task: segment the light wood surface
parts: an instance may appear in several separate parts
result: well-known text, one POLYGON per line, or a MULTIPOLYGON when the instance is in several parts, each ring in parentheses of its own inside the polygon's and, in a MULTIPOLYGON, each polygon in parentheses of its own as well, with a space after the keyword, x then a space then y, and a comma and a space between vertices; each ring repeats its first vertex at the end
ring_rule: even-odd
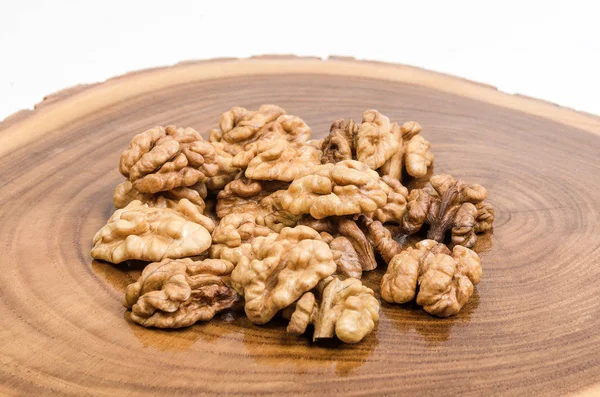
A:
MULTIPOLYGON (((21 112, 0 123, 0 242, 4 251, 0 263, 0 393, 22 395, 316 395, 562 395, 582 392, 597 396, 600 386, 600 118, 536 100, 502 93, 488 86, 411 67, 333 58, 260 57, 251 59, 185 63, 177 66, 133 73, 96 85, 76 87, 49 97, 34 110, 21 112), (479 243, 484 275, 472 299, 456 318, 435 319, 413 305, 393 306, 383 303, 379 328, 360 345, 312 344, 308 338, 285 335, 285 323, 276 321, 264 326, 253 325, 239 313, 225 313, 209 323, 177 331, 148 330, 130 322, 121 303, 124 288, 141 272, 92 261, 89 255, 92 237, 112 213, 112 190, 122 179, 117 170, 119 154, 133 135, 155 125, 177 124, 204 131, 217 124, 220 113, 234 105, 256 108, 263 103, 274 103, 303 118, 313 129, 313 136, 322 136, 335 118, 359 118, 363 109, 375 107, 395 121, 418 120, 423 126, 423 135, 434 144, 435 170, 484 185, 496 210, 495 235, 479 243)), ((368 273, 367 284, 376 288, 382 272, 368 273)))

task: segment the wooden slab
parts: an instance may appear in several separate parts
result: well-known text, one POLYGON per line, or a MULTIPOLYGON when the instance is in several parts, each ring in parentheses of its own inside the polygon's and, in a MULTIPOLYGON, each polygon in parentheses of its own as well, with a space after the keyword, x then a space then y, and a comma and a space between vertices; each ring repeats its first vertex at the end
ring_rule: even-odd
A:
MULTIPOLYGON (((33 111, 23 111, 0 123, 0 242, 4 251, 0 263, 0 393, 24 395, 301 395, 555 395, 600 392, 600 118, 525 97, 508 95, 487 86, 411 67, 333 58, 258 57, 250 59, 195 62, 129 74, 100 84, 78 87, 50 96, 33 111), (140 273, 90 260, 91 238, 113 211, 111 197, 114 186, 122 180, 117 170, 119 154, 133 135, 155 125, 178 124, 204 131, 217 124, 220 113, 234 105, 253 108, 272 102, 305 119, 317 137, 324 134, 333 120, 342 117, 359 119, 363 109, 376 108, 396 121, 417 120, 424 126, 423 135, 433 143, 436 173, 442 172, 485 185, 497 214, 494 237, 481 243, 484 276, 472 299, 456 318, 435 319, 416 307, 383 305, 378 330, 359 345, 314 345, 305 337, 286 336, 284 323, 276 321, 260 328, 234 312, 219 316, 212 322, 177 331, 147 330, 130 322, 121 303, 124 287, 140 273)), ((381 273, 368 274, 367 283, 376 286, 381 273)))

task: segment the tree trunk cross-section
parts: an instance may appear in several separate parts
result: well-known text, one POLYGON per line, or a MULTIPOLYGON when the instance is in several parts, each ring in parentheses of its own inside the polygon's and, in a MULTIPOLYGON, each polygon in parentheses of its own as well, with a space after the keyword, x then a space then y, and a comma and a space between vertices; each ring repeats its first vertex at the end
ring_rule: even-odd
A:
MULTIPOLYGON (((190 63, 128 74, 99 84, 74 88, 51 96, 31 111, 21 112, 0 123, 0 240, 4 252, 0 264, 0 394, 35 395, 306 395, 552 395, 600 393, 600 118, 526 97, 508 95, 487 86, 406 66, 332 58, 259 57, 242 60, 228 59, 190 63), (314 137, 322 137, 336 118, 360 118, 363 110, 374 107, 395 121, 419 121, 436 157, 434 173, 445 173, 486 187, 496 211, 495 231, 482 255, 483 278, 471 300, 457 316, 440 320, 411 305, 382 305, 379 327, 358 345, 312 344, 309 337, 287 336, 283 321, 257 327, 236 312, 219 315, 211 322, 176 331, 148 330, 131 322, 121 303, 125 287, 141 273, 90 259, 92 237, 112 213, 112 190, 123 178, 118 172, 118 158, 133 135, 156 125, 176 124, 206 131, 217 124, 221 113, 235 105, 253 109, 264 103, 273 103, 304 119, 312 128, 314 137)), ((376 289, 381 270, 366 274, 366 283, 376 289)))

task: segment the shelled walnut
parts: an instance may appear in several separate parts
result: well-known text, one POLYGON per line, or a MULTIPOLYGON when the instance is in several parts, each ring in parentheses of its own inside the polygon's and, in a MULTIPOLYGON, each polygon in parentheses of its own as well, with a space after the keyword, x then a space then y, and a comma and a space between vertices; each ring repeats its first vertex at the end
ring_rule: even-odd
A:
POLYGON ((430 150, 430 143, 418 133, 420 133, 422 129, 419 123, 412 121, 404 123, 401 127, 403 146, 403 163, 408 175, 415 177, 422 177, 426 175, 429 167, 434 163, 434 157, 430 150))
MULTIPOLYGON (((306 214, 300 219, 299 224, 308 226, 319 232, 324 232, 337 237, 345 237, 352 246, 355 252, 348 251, 346 257, 349 261, 351 257, 356 256, 361 266, 361 270, 369 271, 375 269, 377 265, 373 248, 367 237, 355 221, 346 217, 332 217, 321 219, 316 219, 306 214)), ((335 244, 336 250, 341 252, 342 246, 339 242, 335 244)), ((352 265, 353 273, 358 270, 352 265)), ((345 268, 348 266, 342 264, 340 267, 345 268)), ((354 277, 360 278, 355 272, 354 277)), ((346 265, 350 266, 350 262, 346 265)))
POLYGON ((339 236, 331 239, 329 245, 332 251, 339 253, 334 259, 336 263, 336 273, 349 277, 353 277, 359 279, 361 278, 363 269, 361 259, 357 251, 353 246, 351 241, 347 238, 343 236, 339 236))
POLYGON ((122 153, 120 161, 120 172, 130 180, 136 190, 143 193, 153 193, 170 190, 183 186, 191 186, 203 181, 209 173, 214 171, 214 167, 205 167, 205 155, 211 151, 215 152, 209 143, 203 141, 199 133, 191 128, 177 128, 173 126, 156 127, 135 136, 130 143, 129 148, 122 153))
POLYGON ((309 139, 311 132, 310 128, 303 120, 296 116, 286 114, 285 110, 275 105, 263 105, 256 111, 250 111, 241 107, 235 107, 224 113, 221 117, 219 128, 210 131, 209 142, 220 142, 224 144, 224 149, 232 155, 236 155, 250 149, 253 142, 263 142, 275 140, 281 138, 301 145, 309 139))
POLYGON ((241 213, 256 212, 260 210, 260 201, 265 197, 278 190, 287 188, 289 184, 283 183, 262 182, 247 178, 240 172, 233 181, 229 182, 217 195, 218 202, 216 210, 219 217, 222 218, 232 213, 241 213))
POLYGON ((322 163, 336 163, 345 160, 350 160, 355 159, 355 137, 359 127, 351 120, 347 122, 343 119, 333 122, 330 128, 330 132, 328 136, 324 138, 321 146, 323 154, 322 159, 322 163))
POLYGON ((480 202, 476 204, 477 212, 475 222, 476 220, 475 229, 475 233, 484 233, 489 231, 493 229, 493 223, 495 215, 494 209, 491 204, 484 202, 480 202))
POLYGON ((295 179, 282 197, 282 208, 295 215, 309 214, 317 219, 333 216, 349 215, 373 212, 387 203, 387 195, 379 183, 379 178, 378 174, 362 163, 354 160, 346 160, 333 164, 325 164, 317 167, 308 175, 295 179))
POLYGON ((193 261, 189 258, 175 260, 171 259, 165 259, 160 262, 152 263, 145 267, 139 279, 127 287, 124 302, 125 307, 131 309, 131 319, 137 323, 147 327, 168 328, 177 328, 189 326, 199 321, 208 321, 213 318, 216 313, 229 308, 239 299, 238 295, 228 284, 227 277, 233 269, 233 264, 224 260, 208 259, 201 261, 193 261))
POLYGON ((471 248, 475 243, 477 238, 476 233, 489 230, 493 221, 493 208, 488 204, 483 202, 487 196, 487 190, 478 184, 468 185, 460 180, 456 180, 450 175, 444 174, 432 177, 428 185, 422 189, 416 189, 411 192, 408 198, 407 210, 404 215, 402 222, 403 229, 410 234, 415 233, 425 224, 429 225, 427 237, 440 242, 444 241, 449 231, 452 244, 461 245, 471 248))
POLYGON ((205 208, 205 204, 204 200, 207 195, 206 185, 201 182, 195 185, 188 187, 178 187, 168 191, 154 193, 154 194, 138 192, 130 181, 126 180, 117 186, 114 191, 113 198, 114 207, 118 209, 126 207, 131 201, 138 200, 151 207, 164 208, 172 208, 176 206, 180 200, 184 198, 188 200, 197 207, 202 214, 205 208))
POLYGON ((371 289, 363 285, 360 280, 353 278, 348 278, 343 281, 336 277, 324 281, 325 285, 321 292, 319 302, 312 292, 305 293, 296 304, 287 329, 288 333, 295 335, 302 335, 310 323, 314 325, 313 341, 335 337, 346 343, 358 343, 367 335, 372 332, 379 319, 379 311, 380 305, 371 289))
POLYGON ((253 258, 251 243, 256 237, 265 237, 274 234, 272 230, 264 226, 260 226, 256 222, 255 216, 251 213, 232 213, 222 218, 212 234, 212 244, 210 248, 209 254, 211 258, 223 259, 231 262, 236 265, 242 257, 253 258))
POLYGON ((239 213, 252 214, 257 225, 265 226, 278 233, 284 227, 292 227, 296 225, 300 217, 282 209, 281 202, 281 197, 285 190, 290 185, 286 183, 278 181, 256 181, 248 179, 240 174, 236 179, 227 184, 223 190, 218 193, 217 197, 218 201, 216 209, 217 215, 221 218, 234 213, 239 213))
POLYGON ((252 179, 259 180, 279 181, 290 182, 300 176, 310 173, 317 165, 321 164, 321 151, 311 146, 306 145, 302 146, 293 145, 282 139, 271 141, 258 143, 256 147, 256 154, 248 164, 245 172, 245 176, 252 179))
POLYGON ((391 223, 400 224, 406 211, 407 205, 408 190, 400 183, 400 181, 389 176, 384 176, 380 178, 380 185, 386 194, 387 198, 386 203, 383 207, 376 209, 373 213, 369 214, 373 219, 380 221, 383 223, 391 223))
POLYGON ((324 140, 322 145, 323 163, 336 163, 341 161, 354 159, 363 163, 373 170, 380 168, 393 156, 400 151, 402 142, 392 132, 393 127, 397 128, 396 124, 391 124, 389 118, 377 111, 371 109, 363 112, 362 124, 357 125, 351 120, 347 122, 342 119, 335 121, 331 126, 329 135, 324 140))
POLYGON ((114 191, 113 202, 117 210, 95 236, 92 257, 115 263, 130 260, 149 262, 138 281, 127 287, 125 306, 131 309, 131 320, 147 327, 178 328, 209 320, 217 313, 243 300, 247 319, 256 324, 265 324, 277 315, 289 319, 288 334, 303 335, 309 326, 314 327, 313 340, 336 337, 346 343, 357 343, 374 330, 379 318, 379 303, 374 291, 361 283, 362 272, 376 269, 380 257, 388 266, 381 282, 381 295, 387 302, 402 303, 413 299, 429 313, 443 317, 458 313, 471 295, 482 274, 478 255, 468 249, 476 242, 476 234, 491 231, 495 215, 493 207, 484 201, 488 192, 480 185, 469 185, 446 174, 431 177, 434 158, 428 141, 420 135, 421 127, 417 122, 395 123, 375 109, 364 110, 361 123, 342 119, 332 122, 328 136, 311 140, 311 128, 300 118, 275 105, 262 105, 257 111, 235 106, 222 114, 218 128, 211 130, 207 142, 194 128, 155 127, 135 136, 120 157, 119 170, 126 179, 114 191), (418 232, 427 232, 429 238, 406 250, 418 232), (418 178, 409 182, 410 191, 401 183, 403 175, 418 178), (446 240, 454 245, 452 252, 442 243, 446 240))
POLYGON ((219 191, 228 183, 233 180, 238 173, 242 170, 235 162, 236 158, 226 151, 224 145, 219 142, 210 142, 210 145, 214 151, 208 151, 209 155, 205 156, 207 160, 211 163, 210 173, 204 181, 208 190, 213 191, 219 191))
POLYGON ((357 126, 352 120, 348 121, 341 119, 332 123, 329 135, 323 140, 322 147, 323 155, 322 159, 323 163, 335 163, 340 161, 353 159, 363 162, 371 168, 378 171, 381 176, 386 176, 401 181, 403 173, 413 177, 425 177, 434 161, 434 157, 430 150, 430 143, 420 135, 421 127, 418 123, 412 121, 404 123, 401 127, 395 123, 391 123, 388 117, 375 110, 366 110, 363 114, 363 122, 357 126))
POLYGON ((386 264, 389 264, 390 260, 401 251, 401 246, 393 239, 389 230, 384 227, 382 223, 378 221, 374 221, 370 218, 364 215, 360 215, 358 219, 358 223, 360 227, 366 230, 366 234, 374 248, 382 257, 386 264))
POLYGON ((437 316, 444 317, 457 314, 473 293, 473 286, 479 283, 482 271, 478 255, 469 249, 459 245, 455 246, 452 252, 444 245, 433 240, 424 240, 416 244, 416 248, 408 248, 392 258, 381 283, 381 297, 389 303, 404 303, 413 299, 416 293, 416 301, 429 313, 437 316))
POLYGON ((214 227, 212 220, 202 215, 194 205, 186 199, 181 199, 174 208, 154 208, 135 200, 124 208, 116 211, 108 221, 106 225, 97 232, 93 239, 94 245, 91 254, 93 258, 115 263, 133 259, 147 261, 159 261, 165 258, 177 259, 201 254, 211 246, 211 233, 214 227))
POLYGON ((400 150, 400 143, 392 132, 392 125, 388 117, 375 110, 370 109, 363 112, 363 120, 357 131, 355 138, 356 158, 374 170, 378 169, 385 164, 387 160, 400 150))
POLYGON ((294 228, 284 228, 278 236, 273 240, 263 237, 257 237, 252 242, 252 259, 245 256, 241 258, 232 273, 232 285, 240 295, 245 297, 245 311, 249 320, 257 324, 263 324, 271 320, 278 311, 290 305, 302 296, 302 294, 314 288, 318 282, 334 273, 336 269, 332 251, 315 230, 304 226, 298 226, 294 228))

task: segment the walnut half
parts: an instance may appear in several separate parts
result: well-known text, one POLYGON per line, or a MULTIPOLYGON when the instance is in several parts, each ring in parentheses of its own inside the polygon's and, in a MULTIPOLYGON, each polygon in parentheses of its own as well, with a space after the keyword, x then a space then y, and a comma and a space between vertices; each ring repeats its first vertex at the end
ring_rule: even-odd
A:
POLYGON ((236 291, 245 298, 245 311, 249 320, 256 324, 263 324, 268 322, 276 315, 278 311, 287 307, 300 298, 303 294, 316 286, 318 282, 334 273, 336 269, 333 253, 329 247, 315 230, 305 226, 297 226, 293 228, 284 228, 279 235, 255 238, 251 244, 251 256, 242 256, 232 274, 232 284, 236 291))
POLYGON ((211 246, 211 234, 215 224, 210 219, 201 214, 196 206, 186 199, 182 199, 172 208, 154 208, 135 200, 122 209, 117 210, 108 221, 106 225, 97 232, 93 240, 94 246, 91 252, 92 257, 114 263, 118 263, 131 259, 153 262, 160 261, 165 258, 177 259, 201 254, 211 246))
POLYGON ((130 180, 136 190, 143 193, 153 193, 170 190, 183 186, 191 186, 203 181, 214 168, 205 168, 206 156, 210 157, 215 151, 208 142, 204 142, 199 133, 191 128, 177 128, 173 126, 156 127, 139 134, 132 139, 127 150, 122 153, 120 161, 120 172, 130 180))
POLYGON ((208 259, 201 261, 193 261, 189 258, 176 260, 168 259, 150 264, 146 267, 137 281, 127 287, 124 303, 126 307, 131 309, 131 319, 137 323, 146 327, 169 328, 177 328, 189 326, 199 321, 209 321, 216 313, 231 307, 239 298, 235 291, 227 284, 225 276, 229 275, 233 269, 233 264, 224 260, 208 259))
POLYGON ((381 283, 381 295, 384 300, 391 303, 404 303, 413 299, 417 294, 417 304, 421 305, 428 313, 441 317, 457 314, 473 293, 473 286, 479 283, 482 271, 478 255, 469 249, 462 246, 455 246, 452 252, 444 245, 432 240, 424 240, 416 244, 416 248, 408 248, 392 258, 381 283))
POLYGON ((339 216, 373 212, 387 203, 387 195, 379 183, 379 175, 361 162, 350 160, 346 160, 333 164, 326 164, 318 166, 308 175, 295 179, 282 197, 281 203, 283 208, 291 213, 296 215, 309 214, 315 218, 320 219, 330 216, 339 216))
POLYGON ((287 331, 291 334, 299 335, 304 333, 309 323, 314 325, 313 341, 335 337, 347 343, 358 343, 366 336, 372 332, 379 319, 379 311, 380 305, 372 290, 362 284, 360 280, 353 278, 348 278, 342 281, 337 276, 324 281, 325 285, 320 295, 319 303, 312 292, 306 292, 297 303, 291 316, 287 331))
POLYGON ((450 232, 452 244, 472 247, 475 243, 477 238, 476 233, 489 230, 493 221, 493 208, 488 204, 483 202, 487 196, 487 190, 478 184, 469 185, 461 180, 456 180, 450 175, 445 174, 432 177, 425 188, 412 190, 408 198, 407 209, 403 216, 402 225, 405 232, 409 234, 415 233, 425 224, 429 225, 427 238, 442 242, 446 240, 446 235, 450 232))

